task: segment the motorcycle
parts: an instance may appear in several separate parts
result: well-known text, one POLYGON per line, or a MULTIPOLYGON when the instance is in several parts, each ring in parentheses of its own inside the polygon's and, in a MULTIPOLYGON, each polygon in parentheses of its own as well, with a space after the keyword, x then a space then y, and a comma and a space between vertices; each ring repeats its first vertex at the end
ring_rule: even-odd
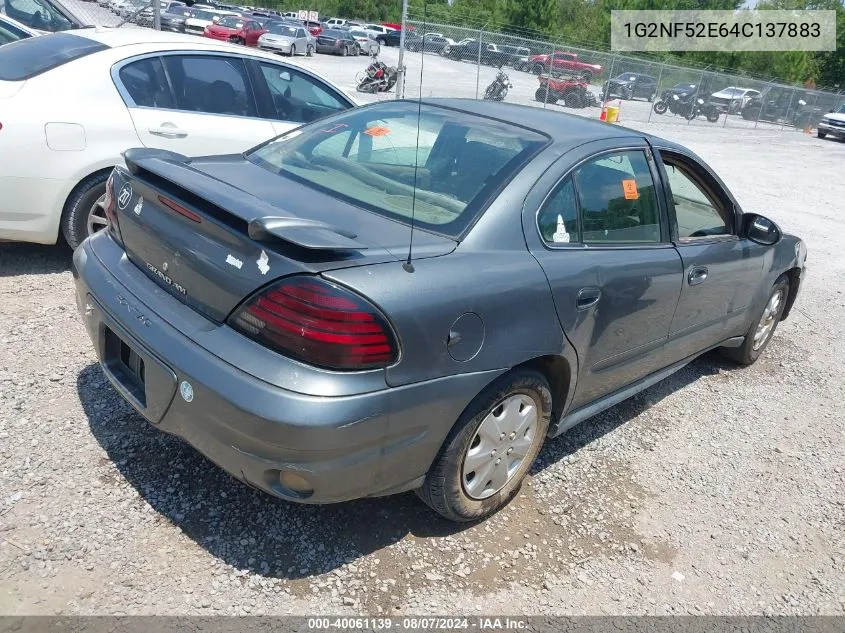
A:
POLYGON ((676 115, 687 116, 694 110, 695 102, 695 94, 687 93, 670 93, 670 91, 665 91, 659 100, 655 101, 653 105, 653 111, 658 114, 664 114, 668 111, 676 115))
POLYGON ((502 101, 506 97, 509 88, 512 88, 508 75, 502 70, 500 65, 498 74, 492 83, 485 89, 484 100, 502 101))
POLYGON ((363 74, 356 78, 357 82, 356 89, 357 91, 371 94, 390 91, 396 83, 397 79, 397 68, 388 66, 374 57, 372 61, 363 74))
POLYGON ((698 98, 687 113, 684 115, 687 120, 694 120, 699 115, 704 115, 710 123, 717 122, 720 116, 720 112, 713 103, 705 102, 704 99, 698 98))

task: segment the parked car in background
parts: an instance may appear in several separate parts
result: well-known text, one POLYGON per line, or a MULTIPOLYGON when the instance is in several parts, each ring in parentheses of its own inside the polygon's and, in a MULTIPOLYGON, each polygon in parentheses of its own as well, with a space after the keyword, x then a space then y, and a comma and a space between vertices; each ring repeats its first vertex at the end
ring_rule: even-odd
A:
POLYGON ((362 26, 362 29, 374 33, 377 37, 385 35, 391 32, 396 30, 395 28, 377 24, 367 24, 362 26))
POLYGON ((536 74, 559 71, 574 72, 588 82, 592 81, 593 77, 600 75, 603 71, 602 65, 581 62, 577 54, 566 52, 555 52, 554 55, 545 54, 533 55, 528 59, 531 70, 536 74))
POLYGON ((453 60, 465 60, 478 62, 479 61, 483 64, 498 66, 504 65, 506 55, 499 51, 496 45, 492 43, 480 42, 477 40, 470 40, 465 42, 449 46, 447 51, 444 52, 445 56, 453 60))
POLYGON ((316 41, 304 27, 282 22, 272 22, 267 27, 267 31, 259 37, 258 42, 259 48, 292 56, 297 55, 311 55, 315 51, 316 41))
POLYGON ((841 105, 835 110, 823 115, 818 124, 817 133, 818 138, 823 139, 827 136, 835 137, 840 140, 845 140, 845 105, 841 105))
POLYGON ((501 61, 506 65, 516 68, 520 62, 530 56, 530 49, 523 47, 508 45, 498 45, 498 48, 501 54, 501 61))
POLYGON ((239 152, 305 122, 354 105, 354 101, 339 88, 314 73, 284 62, 272 54, 203 38, 145 29, 90 29, 40 36, 0 47, 0 85, 2 89, 2 149, 0 159, 0 239, 54 244, 60 233, 75 248, 89 233, 105 225, 103 198, 107 176, 126 148, 140 146, 172 150, 187 155, 239 152))
MULTIPOLYGON (((394 29, 383 35, 375 35, 375 39, 380 45, 392 47, 399 47, 403 31, 394 29)), ((405 30, 405 48, 410 51, 417 52, 423 49, 424 39, 413 31, 405 30)))
POLYGON ((351 55, 358 55, 358 47, 357 43, 351 34, 347 31, 339 29, 329 29, 316 36, 315 49, 317 53, 326 53, 344 56, 351 55))
POLYGON ((431 52, 439 54, 442 54, 445 49, 454 43, 454 41, 440 34, 430 33, 423 36, 422 49, 427 52, 431 52))
POLYGON ((347 24, 347 20, 340 18, 330 18, 324 23, 330 28, 336 28, 345 26, 347 24))
POLYGON ((815 97, 809 93, 795 88, 783 86, 771 86, 766 88, 757 96, 751 97, 741 111, 741 115, 745 120, 784 123, 800 128, 814 128, 821 121, 824 111, 819 107, 814 105, 815 97))
POLYGON ((16 41, 41 34, 40 32, 30 28, 4 15, 0 15, 0 46, 16 41))
POLYGON ((318 36, 325 30, 322 23, 314 21, 304 21, 304 25, 314 37, 318 36))
POLYGON ((378 55, 380 51, 380 46, 372 32, 350 28, 348 32, 358 44, 359 51, 361 54, 372 55, 378 55))
POLYGON ((196 35, 204 35, 205 29, 218 21, 223 17, 230 16, 236 16, 237 14, 227 11, 212 9, 194 9, 190 17, 186 18, 185 25, 185 33, 196 35))
POLYGON ((37 31, 52 32, 68 30, 93 25, 87 17, 77 4, 66 4, 61 0, 0 0, 0 15, 4 15, 29 28, 37 31))
POLYGON ((778 323, 788 317, 803 280, 807 246, 763 216, 745 212, 711 168, 683 146, 632 130, 538 108, 482 100, 385 101, 334 115, 242 154, 194 158, 143 149, 130 149, 107 183, 108 229, 85 241, 72 258, 78 308, 106 378, 135 409, 158 429, 179 435, 239 480, 292 502, 329 503, 416 490, 425 503, 451 521, 478 521, 513 500, 545 442, 667 377, 714 348, 739 365, 751 365, 773 341, 778 323), (425 177, 415 180, 415 156, 425 155, 425 177))
POLYGON ((160 20, 162 30, 181 33, 185 31, 185 23, 187 18, 191 15, 192 9, 180 2, 170 2, 165 10, 161 13, 160 20))
POLYGON ((643 98, 652 103, 658 92, 657 81, 653 76, 640 73, 623 73, 618 76, 605 82, 602 88, 602 95, 606 98, 617 96, 627 100, 639 98, 643 98))
POLYGON ((760 91, 756 90, 738 87, 727 87, 710 95, 709 100, 720 112, 724 112, 730 114, 739 114, 749 100, 760 95, 760 91))
POLYGON ((258 45, 258 40, 266 31, 259 22, 238 16, 225 16, 219 19, 216 24, 209 25, 205 30, 204 37, 253 47, 258 45))

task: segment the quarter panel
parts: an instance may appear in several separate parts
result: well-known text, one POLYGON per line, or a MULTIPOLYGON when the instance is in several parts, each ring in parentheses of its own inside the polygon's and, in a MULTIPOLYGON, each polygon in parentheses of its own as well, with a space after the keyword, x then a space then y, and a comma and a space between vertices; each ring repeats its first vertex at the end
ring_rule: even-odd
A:
POLYGON ((400 339, 401 355, 397 363, 386 370, 387 383, 394 386, 456 374, 512 367, 540 356, 562 354, 564 338, 556 316, 547 281, 537 262, 525 250, 472 252, 462 245, 452 255, 413 261, 413 272, 406 272, 400 262, 323 273, 328 277, 353 288, 367 297, 382 309, 392 323, 400 339), (453 323, 466 312, 476 314, 484 325, 481 348, 466 361, 454 360, 447 345, 453 323))

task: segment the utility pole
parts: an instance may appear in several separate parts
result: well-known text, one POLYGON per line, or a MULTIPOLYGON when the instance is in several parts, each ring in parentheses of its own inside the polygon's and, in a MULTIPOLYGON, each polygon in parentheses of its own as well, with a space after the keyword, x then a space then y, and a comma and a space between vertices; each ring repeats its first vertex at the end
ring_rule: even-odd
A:
POLYGON ((404 61, 405 39, 408 9, 408 0, 403 0, 402 11, 398 62, 396 91, 397 99, 404 99, 405 70, 404 61))
POLYGON ((162 30, 161 29, 161 24, 160 20, 161 14, 161 0, 152 0, 153 4, 153 28, 158 31, 162 30))

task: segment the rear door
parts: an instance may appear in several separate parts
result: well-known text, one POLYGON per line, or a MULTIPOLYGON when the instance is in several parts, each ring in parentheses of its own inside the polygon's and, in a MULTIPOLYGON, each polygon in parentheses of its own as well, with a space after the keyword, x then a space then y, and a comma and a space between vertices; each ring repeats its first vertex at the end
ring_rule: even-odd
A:
POLYGON ((721 184, 709 170, 692 156, 668 149, 657 148, 659 167, 663 177, 670 215, 672 238, 683 263, 684 270, 681 294, 672 321, 667 348, 670 362, 681 360, 719 343, 727 338, 744 332, 747 312, 762 276, 765 248, 737 236, 739 217, 735 203, 721 184))
POLYGON ((649 149, 642 140, 625 149, 614 149, 618 141, 600 141, 580 147, 576 156, 565 155, 538 183, 526 200, 523 224, 528 246, 547 276, 563 331, 577 352, 579 363, 577 389, 572 406, 576 409, 617 390, 665 366, 664 346, 680 291, 682 272, 681 261, 670 240, 664 202, 655 185, 659 181, 649 149))
POLYGON ((114 77, 128 107, 141 142, 148 147, 171 150, 189 156, 235 153, 241 152, 274 136, 275 130, 271 122, 259 117, 254 91, 247 72, 244 57, 227 54, 166 54, 133 59, 119 66, 114 77))

